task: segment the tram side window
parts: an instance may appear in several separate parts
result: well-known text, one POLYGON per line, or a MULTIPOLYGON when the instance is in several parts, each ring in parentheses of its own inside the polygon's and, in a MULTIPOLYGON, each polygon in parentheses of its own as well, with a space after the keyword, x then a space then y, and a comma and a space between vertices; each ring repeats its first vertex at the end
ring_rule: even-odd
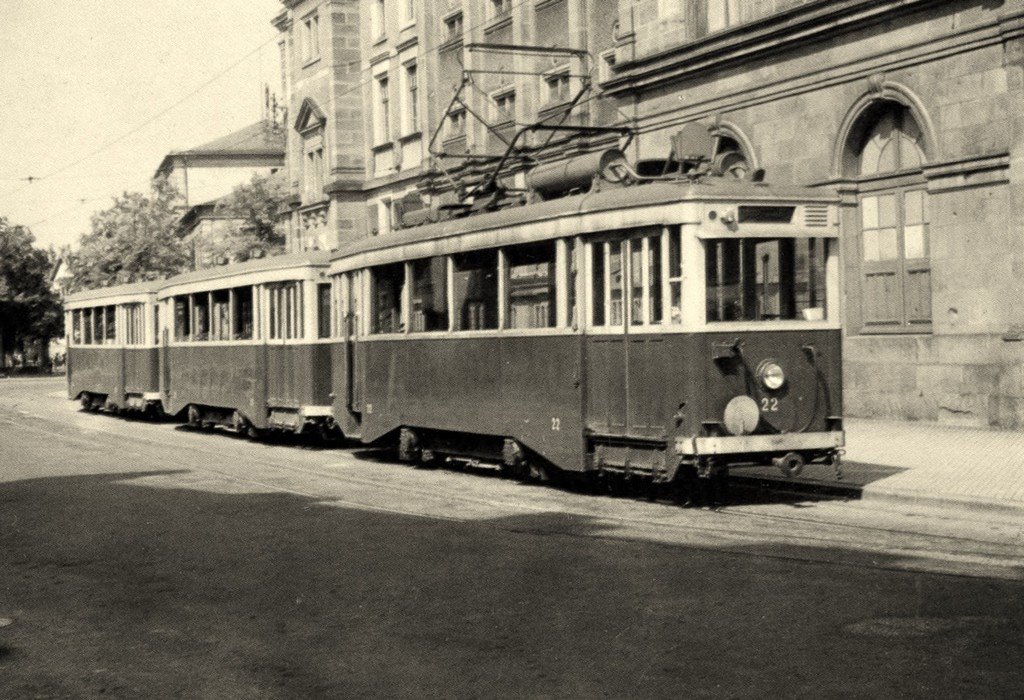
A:
POLYGON ((403 332, 402 316, 402 300, 405 281, 404 263, 399 263, 371 268, 371 319, 372 323, 371 332, 377 334, 399 333, 403 332))
POLYGON ((97 345, 102 344, 105 336, 104 321, 104 310, 102 307, 92 308, 92 342, 97 345))
POLYGON ((204 341, 209 340, 210 328, 210 298, 208 293, 203 292, 192 295, 193 302, 192 306, 193 326, 192 339, 196 341, 204 341))
POLYGON ((332 285, 329 283, 319 283, 317 286, 317 310, 318 338, 322 339, 331 338, 331 299, 332 285))
POLYGON ((624 317, 623 299, 624 294, 623 241, 605 241, 592 243, 592 291, 593 307, 592 326, 622 326, 624 317))
POLYGON ((681 233, 679 227, 673 227, 669 234, 668 257, 669 314, 668 322, 672 324, 682 324, 682 271, 681 248, 681 233))
POLYGON ((189 304, 189 298, 185 296, 174 297, 174 337, 176 341, 187 341, 191 336, 191 312, 189 304))
POLYGON ((531 245, 515 246, 505 250, 508 264, 507 288, 508 300, 508 327, 514 329, 547 328, 556 326, 556 258, 554 241, 531 245))
POLYGON ((232 339, 237 340, 250 340, 253 336, 253 288, 248 286, 234 289, 234 316, 232 322, 232 339))
POLYGON ((296 339, 302 337, 301 292, 301 282, 290 282, 270 286, 269 291, 270 339, 296 339))
POLYGON ((211 294, 211 300, 212 304, 211 313, 211 320, 210 339, 217 341, 231 340, 230 296, 230 290, 217 290, 211 294))
POLYGON ((117 319, 115 306, 107 306, 105 309, 105 331, 104 344, 115 344, 117 341, 117 319))
POLYGON ((469 330, 498 329, 498 283, 497 250, 484 250, 454 256, 454 278, 453 291, 456 316, 456 330, 469 330))
POLYGON ((707 321, 712 322, 731 321, 820 320, 825 319, 825 266, 827 242, 823 239, 724 239, 708 241, 706 247, 707 321))
POLYGON ((126 323, 125 332, 125 343, 128 345, 142 345, 145 341, 144 334, 145 330, 144 321, 144 305, 140 303, 134 303, 125 305, 125 319, 126 323))
POLYGON ((83 344, 91 344, 92 340, 92 309, 84 309, 82 312, 83 336, 83 344))
POLYGON ((346 280, 349 285, 349 311, 351 315, 350 325, 348 332, 353 336, 359 336, 363 331, 360 324, 362 311, 362 294, 363 290, 362 285, 361 273, 357 272, 353 272, 346 275, 346 280))
POLYGON ((445 331, 449 329, 447 258, 439 256, 412 262, 411 328, 412 332, 445 331))
POLYGON ((82 314, 81 310, 74 310, 72 313, 72 343, 75 345, 83 344, 82 325, 82 314))

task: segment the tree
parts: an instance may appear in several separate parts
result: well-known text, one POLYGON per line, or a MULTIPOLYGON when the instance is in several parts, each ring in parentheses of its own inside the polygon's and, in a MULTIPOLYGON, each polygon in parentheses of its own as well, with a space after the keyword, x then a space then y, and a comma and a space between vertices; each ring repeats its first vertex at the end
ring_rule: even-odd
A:
POLYGON ((285 237, 279 231, 276 225, 279 211, 285 203, 287 191, 283 181, 278 176, 255 174, 249 182, 237 186, 231 193, 217 202, 215 208, 215 214, 237 218, 237 224, 223 239, 212 244, 218 256, 234 260, 242 260, 284 252, 285 237))
POLYGON ((60 302, 50 286, 52 262, 47 252, 34 247, 35 238, 26 227, 10 224, 6 218, 0 216, 0 367, 4 366, 6 354, 16 350, 24 354, 27 345, 33 341, 40 343, 40 354, 44 356, 49 340, 62 334, 62 318, 60 302))
POLYGON ((150 193, 126 192, 116 198, 112 207, 92 215, 91 232, 81 236, 79 249, 71 260, 71 291, 159 279, 189 269, 191 261, 190 249, 182 239, 179 224, 181 199, 177 191, 166 180, 158 179, 152 184, 150 193))

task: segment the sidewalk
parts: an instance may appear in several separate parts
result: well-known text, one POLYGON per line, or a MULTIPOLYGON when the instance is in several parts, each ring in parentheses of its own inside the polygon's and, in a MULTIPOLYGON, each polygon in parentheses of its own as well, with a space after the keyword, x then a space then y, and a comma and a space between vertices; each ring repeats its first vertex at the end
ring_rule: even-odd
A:
POLYGON ((857 419, 846 419, 844 423, 847 435, 845 461, 851 471, 870 465, 893 468, 893 472, 863 485, 862 499, 866 501, 884 501, 1009 514, 1019 514, 1024 522, 1024 432, 975 429, 939 425, 934 423, 857 419))

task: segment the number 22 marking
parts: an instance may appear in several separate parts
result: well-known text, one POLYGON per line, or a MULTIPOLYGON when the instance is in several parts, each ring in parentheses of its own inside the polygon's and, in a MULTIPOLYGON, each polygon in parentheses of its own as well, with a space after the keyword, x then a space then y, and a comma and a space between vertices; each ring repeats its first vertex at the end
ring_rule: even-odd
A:
POLYGON ((776 398, 765 397, 761 399, 761 408, 762 412, 778 412, 778 399, 776 398))

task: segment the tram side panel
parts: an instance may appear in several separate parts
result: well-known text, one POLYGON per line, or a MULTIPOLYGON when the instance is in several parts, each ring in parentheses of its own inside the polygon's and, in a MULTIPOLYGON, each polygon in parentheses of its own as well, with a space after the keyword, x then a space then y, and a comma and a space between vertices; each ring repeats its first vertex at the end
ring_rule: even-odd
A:
POLYGON ((268 405, 276 407, 298 408, 304 406, 331 406, 331 350, 327 343, 313 344, 267 345, 267 369, 266 374, 268 405))
POLYGON ((168 413, 176 415, 192 404, 238 411, 257 428, 267 428, 267 347, 262 344, 190 346, 173 346, 167 349, 165 373, 167 381, 165 401, 168 413))
POLYGON ((567 335, 442 338, 373 339, 361 342, 363 394, 361 398, 363 441, 371 442, 403 426, 420 429, 511 438, 565 470, 583 470, 582 431, 582 404, 579 336, 567 335))
POLYGON ((119 347, 73 347, 69 349, 68 397, 75 400, 84 393, 107 396, 107 400, 121 407, 123 403, 125 382, 124 373, 124 349, 119 347))
POLYGON ((159 354, 157 348, 125 348, 124 353, 124 389, 127 394, 145 395, 159 392, 159 354))

